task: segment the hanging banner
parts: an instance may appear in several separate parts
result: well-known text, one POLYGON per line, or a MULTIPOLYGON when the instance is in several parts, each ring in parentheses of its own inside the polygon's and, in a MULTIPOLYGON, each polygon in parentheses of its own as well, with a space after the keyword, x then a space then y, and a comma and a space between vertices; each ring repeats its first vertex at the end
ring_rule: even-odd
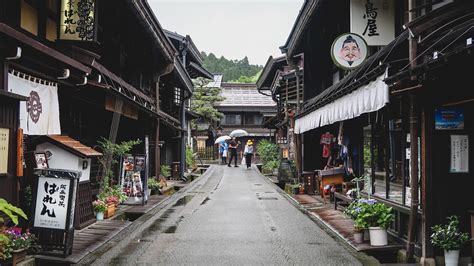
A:
POLYGON ((20 126, 23 130, 24 134, 29 135, 50 135, 61 134, 59 115, 59 105, 57 88, 57 84, 46 82, 48 84, 42 84, 35 82, 35 77, 30 77, 29 79, 21 78, 15 75, 8 73, 8 91, 27 97, 28 97, 28 101, 20 101, 20 126))
POLYGON ((95 41, 96 37, 95 30, 96 27, 95 22, 95 0, 61 0, 61 7, 59 31, 59 39, 63 40, 86 41, 95 41))
POLYGON ((146 195, 148 190, 146 180, 147 182, 147 163, 146 165, 147 159, 146 155, 127 155, 122 157, 121 183, 120 181, 122 189, 129 198, 123 204, 144 204, 147 199, 146 195))
POLYGON ((8 157, 9 147, 9 129, 7 128, 0 128, 0 174, 6 174, 8 171, 8 161, 9 155, 8 157))
POLYGON ((469 141, 467 135, 451 135, 451 161, 450 166, 451 164, 450 171, 452 173, 469 173, 469 141))
POLYGON ((394 10, 395 5, 393 0, 351 0, 350 7, 350 28, 351 32, 356 33, 362 36, 369 46, 379 46, 386 45, 395 39, 395 21, 394 10))

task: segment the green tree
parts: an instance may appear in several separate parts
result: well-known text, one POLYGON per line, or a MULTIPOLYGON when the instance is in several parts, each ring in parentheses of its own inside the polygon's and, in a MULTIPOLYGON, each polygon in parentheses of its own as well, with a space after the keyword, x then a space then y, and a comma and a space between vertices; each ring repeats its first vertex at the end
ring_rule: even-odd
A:
POLYGON ((223 82, 234 82, 255 83, 257 79, 255 77, 263 68, 263 66, 250 64, 247 56, 240 60, 229 60, 222 56, 218 58, 212 53, 207 54, 204 52, 202 52, 203 59, 203 67, 212 73, 221 73, 223 76, 223 82), (255 82, 252 82, 254 78, 255 82))
POLYGON ((218 120, 223 117, 223 113, 219 112, 215 107, 214 109, 214 103, 219 102, 225 100, 225 97, 220 96, 221 88, 209 88, 204 86, 209 82, 201 78, 197 78, 194 83, 195 86, 191 102, 191 110, 196 113, 203 117, 207 122, 211 123, 218 120))

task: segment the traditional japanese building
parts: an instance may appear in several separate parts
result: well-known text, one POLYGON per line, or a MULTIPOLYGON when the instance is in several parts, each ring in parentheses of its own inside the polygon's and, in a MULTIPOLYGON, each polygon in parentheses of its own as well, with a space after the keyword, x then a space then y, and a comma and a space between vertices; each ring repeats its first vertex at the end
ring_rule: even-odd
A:
MULTIPOLYGON (((116 142, 134 139, 143 140, 132 152, 148 155, 150 176, 159 174, 160 156, 160 143, 172 143, 182 130, 179 108, 167 110, 168 106, 178 101, 177 106, 182 106, 185 98, 191 94, 193 86, 182 60, 174 55, 176 51, 145 0, 117 2, 106 1, 97 6, 93 0, 82 7, 88 9, 79 16, 75 6, 65 5, 66 1, 0 1, 0 88, 8 99, 25 100, 14 93, 29 96, 29 103, 22 105, 16 110, 12 100, 8 100, 8 106, 11 110, 1 109, 0 117, 5 118, 1 128, 9 128, 9 140, 8 179, 1 179, 3 189, 11 186, 12 192, 0 195, 16 203, 20 180, 22 189, 31 182, 31 172, 22 173, 14 168, 19 160, 19 168, 23 168, 20 152, 16 157, 17 136, 18 128, 22 128, 25 138, 24 152, 34 151, 39 135, 65 135, 90 147, 96 147, 99 140, 106 139, 116 142), (175 133, 159 135, 162 128, 167 128, 175 133), (87 21, 87 27, 78 27, 78 20, 87 21), (179 88, 180 99, 175 99, 175 88, 179 88)), ((79 196, 81 191, 97 193, 101 172, 95 159, 91 161, 90 180, 79 183, 79 196)), ((119 182, 116 174, 113 183, 119 182)))
MULTIPOLYGON (((468 195, 471 186, 470 173, 467 166, 472 164, 472 149, 468 139, 472 137, 472 93, 464 88, 469 82, 467 65, 472 55, 472 20, 474 5, 473 1, 442 1, 434 3, 430 1, 385 1, 383 5, 376 6, 375 1, 366 5, 357 2, 313 1, 309 0, 304 3, 286 43, 281 48, 288 58, 303 54, 304 58, 303 73, 304 103, 296 113, 294 131, 301 139, 302 170, 307 172, 340 166, 345 172, 346 182, 355 176, 367 176, 364 190, 366 194, 393 208, 396 218, 388 230, 393 239, 407 246, 409 256, 413 251, 425 262, 434 264, 434 257, 442 252, 433 248, 430 242, 431 226, 444 222, 446 217, 452 215, 460 216, 462 231, 469 231, 471 202, 460 199, 468 195), (343 59, 344 41, 357 44, 358 55, 356 60, 343 59), (378 12, 377 20, 368 20, 367 12, 378 12), (459 186, 456 190, 446 187, 453 182, 459 186), (340 158, 339 163, 330 158, 340 158)), ((467 246, 462 252, 462 256, 471 256, 467 246)))
POLYGON ((237 83, 221 83, 222 90, 220 96, 225 97, 224 101, 215 104, 215 108, 224 114, 217 126, 220 131, 218 135, 229 135, 234 129, 244 129, 248 134, 248 136, 240 138, 241 144, 238 151, 243 151, 244 145, 248 139, 252 139, 255 147, 260 139, 270 139, 274 134, 273 130, 262 127, 263 120, 276 115, 276 104, 271 97, 259 94, 255 84, 237 83))

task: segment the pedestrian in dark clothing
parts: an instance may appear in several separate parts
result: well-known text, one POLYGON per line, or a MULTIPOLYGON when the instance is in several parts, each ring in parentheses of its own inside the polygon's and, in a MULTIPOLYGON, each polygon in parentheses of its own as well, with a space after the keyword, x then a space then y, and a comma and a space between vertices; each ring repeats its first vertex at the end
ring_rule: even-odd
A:
POLYGON ((237 162, 237 150, 238 144, 235 139, 234 137, 229 143, 228 150, 228 151, 230 154, 228 163, 228 167, 231 167, 231 163, 234 158, 234 162, 235 166, 233 167, 238 167, 237 162))

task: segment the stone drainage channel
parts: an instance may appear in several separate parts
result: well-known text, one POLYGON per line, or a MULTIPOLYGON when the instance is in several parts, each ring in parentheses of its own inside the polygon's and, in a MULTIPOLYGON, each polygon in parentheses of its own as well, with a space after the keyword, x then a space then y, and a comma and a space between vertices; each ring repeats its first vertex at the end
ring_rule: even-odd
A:
POLYGON ((203 186, 218 186, 218 184, 208 184, 208 179, 216 171, 220 170, 211 165, 206 172, 187 186, 179 190, 171 196, 164 200, 153 209, 147 213, 140 216, 128 214, 124 213, 115 217, 114 219, 123 219, 131 221, 133 223, 112 239, 101 247, 80 261, 79 265, 97 265, 112 264, 129 265, 136 262, 140 250, 145 250, 146 247, 152 243, 150 236, 158 233, 169 234, 173 234, 177 229, 180 223, 184 218, 181 210, 195 198, 199 198, 199 204, 204 204, 210 199, 203 196, 204 192, 199 192, 203 186))

